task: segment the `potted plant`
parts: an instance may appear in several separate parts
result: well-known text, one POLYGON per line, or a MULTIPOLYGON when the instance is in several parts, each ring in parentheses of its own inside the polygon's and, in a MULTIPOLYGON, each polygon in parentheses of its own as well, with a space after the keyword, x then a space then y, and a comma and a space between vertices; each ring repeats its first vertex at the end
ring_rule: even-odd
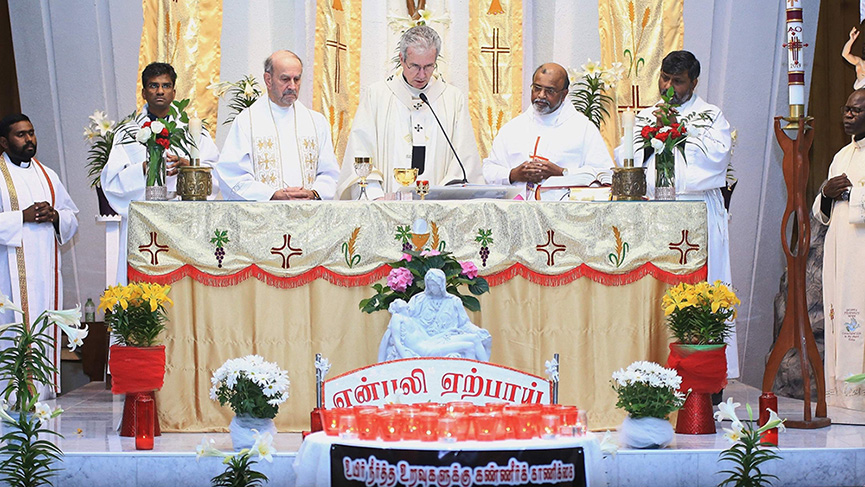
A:
POLYGON ((243 449, 237 453, 225 453, 215 448, 213 439, 204 438, 201 444, 196 447, 196 462, 202 457, 220 457, 227 466, 225 471, 211 479, 211 486, 216 487, 257 487, 265 484, 268 480, 267 475, 252 469, 258 461, 265 460, 272 463, 272 456, 277 450, 272 446, 273 436, 269 433, 260 433, 255 431, 253 435, 254 443, 250 448, 243 449), (253 455, 257 455, 257 459, 253 460, 253 455))
MULTIPOLYGON (((45 426, 47 422, 64 412, 59 408, 52 409, 47 404, 39 402, 38 384, 52 384, 52 375, 58 371, 49 358, 52 348, 56 345, 52 328, 56 325, 68 338, 70 350, 74 350, 82 344, 88 333, 88 328, 80 323, 80 308, 71 310, 42 312, 31 325, 21 322, 0 326, 0 341, 5 342, 0 353, 0 382, 5 383, 0 415, 6 426, 2 437, 3 445, 0 449, 0 481, 12 486, 26 486, 50 484, 50 476, 57 470, 51 467, 63 454, 57 445, 46 439, 50 436, 61 436, 45 426), (6 409, 11 399, 14 413, 10 415, 6 409)), ((0 294, 0 311, 10 310, 23 316, 24 312, 4 295, 0 294)))
POLYGON ((695 284, 681 283, 669 289, 663 298, 662 303, 669 328, 675 342, 670 344, 670 355, 666 365, 676 370, 682 377, 682 391, 691 391, 677 421, 677 432, 684 434, 708 434, 716 432, 712 415, 711 394, 718 392, 726 386, 727 365, 725 351, 725 341, 732 331, 732 321, 736 316, 736 308, 740 303, 734 291, 719 281, 711 285, 706 281, 695 284))
POLYGON ((254 104, 262 94, 261 88, 254 76, 247 75, 235 82, 222 81, 206 86, 216 97, 222 98, 228 94, 228 99, 227 103, 229 110, 229 115, 223 123, 225 125, 231 124, 235 118, 240 112, 254 104))
POLYGON ((570 93, 571 101, 576 110, 586 116, 596 127, 600 128, 601 124, 609 115, 609 108, 614 105, 613 98, 608 94, 614 90, 616 83, 620 81, 624 73, 624 68, 621 62, 616 62, 606 69, 601 68, 600 64, 590 60, 580 67, 581 71, 570 69, 569 74, 572 89, 570 93))
POLYGON ((778 417, 775 411, 767 408, 768 418, 763 426, 755 428, 753 411, 750 404, 746 404, 749 419, 747 427, 738 419, 735 410, 740 405, 729 398, 727 402, 719 404, 715 417, 719 421, 728 420, 732 422, 730 430, 725 428, 724 436, 732 445, 720 454, 720 460, 730 462, 736 466, 732 469, 723 470, 720 473, 729 475, 718 487, 728 486, 739 487, 759 487, 771 485, 772 479, 777 479, 776 475, 763 473, 761 469, 765 462, 781 458, 778 454, 770 449, 778 447, 764 439, 764 434, 777 427, 779 431, 785 431, 784 421, 778 417))
POLYGON ((132 116, 127 117, 119 122, 115 122, 109 119, 104 111, 96 110, 89 118, 89 124, 85 126, 84 137, 91 144, 87 154, 87 162, 86 166, 91 183, 91 187, 96 189, 98 198, 100 215, 108 216, 117 214, 115 210, 111 207, 101 187, 100 175, 108 160, 117 129, 131 120, 132 116))
POLYGON ((405 250, 400 260, 389 264, 392 269, 387 278, 387 285, 376 284, 371 287, 377 292, 374 296, 360 301, 359 306, 363 312, 369 313, 388 308, 393 301, 399 298, 408 301, 413 296, 424 291, 424 277, 427 271, 434 268, 441 269, 445 274, 447 292, 460 298, 464 307, 471 311, 480 311, 480 301, 475 297, 489 291, 489 285, 483 277, 479 276, 477 266, 471 261, 458 261, 448 252, 441 252, 437 250, 425 250, 420 252, 413 250, 405 250), (464 285, 472 295, 461 293, 459 288, 464 285))
POLYGON ((255 441, 254 432, 277 434, 273 421, 281 404, 288 399, 290 382, 287 371, 280 369, 276 363, 266 361, 259 355, 250 355, 242 358, 230 359, 214 372, 211 380, 212 386, 210 393, 211 399, 219 401, 221 406, 230 405, 235 414, 229 427, 234 448, 238 450, 251 447, 255 441))
MULTIPOLYGON (((167 295, 171 286, 152 283, 131 283, 125 286, 113 286, 108 288, 101 298, 99 309, 105 311, 105 320, 117 344, 109 348, 109 364, 112 380, 112 393, 117 394, 126 394, 121 436, 135 436, 133 416, 134 401, 138 394, 147 394, 155 399, 154 391, 162 388, 165 369, 165 345, 158 345, 159 336, 165 328, 166 317, 165 306, 173 303, 167 295)), ((155 420, 155 434, 160 435, 158 421, 155 420)))
POLYGON ((671 442, 673 437, 673 429, 667 418, 669 414, 681 407, 684 402, 684 394, 678 391, 682 380, 675 370, 663 367, 653 362, 638 361, 612 374, 612 386, 618 397, 616 406, 629 412, 620 429, 620 438, 625 445, 635 448, 663 448, 671 442))

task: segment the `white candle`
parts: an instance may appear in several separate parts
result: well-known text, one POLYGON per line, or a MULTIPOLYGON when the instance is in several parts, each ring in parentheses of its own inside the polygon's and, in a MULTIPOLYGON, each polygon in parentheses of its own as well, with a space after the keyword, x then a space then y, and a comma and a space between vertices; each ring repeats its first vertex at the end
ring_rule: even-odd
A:
POLYGON ((199 144, 202 128, 202 121, 195 114, 190 119, 187 128, 191 139, 193 143, 192 147, 190 149, 190 156, 193 161, 199 158, 199 144))
POLYGON ((624 159, 633 161, 634 157, 634 139, 633 134, 635 123, 635 113, 629 109, 622 113, 623 135, 623 139, 624 159))

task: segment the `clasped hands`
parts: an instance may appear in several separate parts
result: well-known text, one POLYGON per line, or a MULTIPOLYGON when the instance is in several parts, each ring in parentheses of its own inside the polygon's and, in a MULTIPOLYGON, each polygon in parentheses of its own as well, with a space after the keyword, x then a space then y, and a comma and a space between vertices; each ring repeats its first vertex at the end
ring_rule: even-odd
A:
POLYGON ((287 187, 275 191, 270 200, 312 200, 316 198, 312 190, 308 190, 301 187, 287 187))
POLYGON ((563 168, 555 164, 544 158, 534 157, 513 168, 510 172, 509 177, 511 183, 516 182, 523 182, 538 183, 550 177, 563 175, 563 168))
POLYGON ((59 223, 59 213, 47 202, 37 202, 22 211, 24 223, 43 223, 47 222, 54 223, 59 223))

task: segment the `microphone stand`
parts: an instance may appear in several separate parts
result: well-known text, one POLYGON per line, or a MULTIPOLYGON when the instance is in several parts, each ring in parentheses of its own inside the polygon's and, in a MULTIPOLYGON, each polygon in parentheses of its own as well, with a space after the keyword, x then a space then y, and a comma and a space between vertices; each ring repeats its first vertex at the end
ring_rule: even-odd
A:
POLYGON ((420 93, 420 98, 430 109, 453 153, 460 167, 463 176, 462 180, 457 179, 446 183, 446 186, 457 184, 468 184, 465 168, 458 155, 448 135, 430 103, 425 93, 420 93))

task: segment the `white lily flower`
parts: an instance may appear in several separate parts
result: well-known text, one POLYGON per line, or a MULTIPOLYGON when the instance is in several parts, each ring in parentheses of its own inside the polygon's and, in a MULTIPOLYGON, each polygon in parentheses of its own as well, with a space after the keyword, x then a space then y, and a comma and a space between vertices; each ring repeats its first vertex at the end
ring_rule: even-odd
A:
POLYGON ((252 82, 244 82, 243 92, 245 97, 250 98, 252 98, 256 96, 255 89, 255 87, 252 82))
POLYGON ((44 403, 37 402, 35 406, 35 415, 38 420, 42 423, 44 423, 51 419, 52 413, 50 406, 44 403))
POLYGON ((98 132, 94 130, 89 126, 87 127, 86 127, 84 132, 83 135, 86 140, 91 140, 95 138, 98 134, 98 132))
POLYGON ((153 132, 150 127, 142 127, 138 132, 136 136, 136 141, 144 145, 151 137, 153 132))
POLYGON ((0 311, 4 311, 7 309, 11 310, 23 315, 23 312, 20 307, 19 307, 12 302, 10 298, 0 292, 0 311))
POLYGON ((0 399, 0 419, 7 421, 8 422, 15 423, 18 422, 7 413, 8 407, 8 402, 4 399, 0 399))
POLYGON ((613 441, 611 433, 608 429, 602 439, 600 443, 600 447, 601 451, 604 455, 611 455, 615 457, 617 453, 618 449, 618 445, 613 441))
POLYGON ((743 429, 743 424, 737 420, 732 425, 732 429, 724 428, 725 432, 723 436, 732 444, 734 444, 740 441, 742 437, 743 429))
POLYGON ((662 152, 664 149, 664 142, 661 141, 656 138, 652 138, 651 141, 651 145, 654 150, 655 154, 662 152))
POLYGON ((45 310, 49 317, 49 321, 62 326, 79 328, 81 325, 81 319, 80 302, 74 309, 62 310, 45 310))
POLYGON ((151 123, 150 127, 151 131, 155 134, 158 134, 162 132, 165 127, 165 125, 161 122, 158 120, 156 120, 151 123))
POLYGON ((580 66, 583 71, 583 76, 586 77, 597 74, 601 73, 601 68, 600 63, 595 62, 590 59, 589 58, 587 63, 580 66))
POLYGON ((198 460, 202 457, 216 457, 227 456, 222 452, 214 447, 215 441, 211 439, 205 437, 200 444, 196 446, 196 460, 198 460))
POLYGON ((739 421, 734 410, 742 404, 733 402, 733 398, 731 397, 725 402, 723 402, 718 405, 718 411, 714 415, 716 421, 722 421, 724 420, 739 421))
POLYGON ((777 427, 779 432, 784 432, 786 429, 784 422, 777 414, 776 412, 769 408, 766 409, 769 413, 769 417, 765 425, 759 428, 758 433, 762 433, 766 431, 777 427))
POLYGON ((225 81, 220 81, 222 82, 213 83, 207 86, 206 89, 210 90, 219 98, 223 97, 228 90, 232 85, 232 83, 225 81))
POLYGON ((420 9, 416 12, 419 14, 419 18, 415 22, 416 25, 428 25, 432 20, 432 12, 424 9, 420 9))
POLYGON ((250 454, 257 454, 258 456, 257 460, 261 461, 263 459, 272 463, 273 459, 272 458, 273 453, 276 453, 276 449, 272 446, 273 438, 270 432, 259 433, 257 430, 253 429, 253 433, 254 443, 250 450, 250 454))

